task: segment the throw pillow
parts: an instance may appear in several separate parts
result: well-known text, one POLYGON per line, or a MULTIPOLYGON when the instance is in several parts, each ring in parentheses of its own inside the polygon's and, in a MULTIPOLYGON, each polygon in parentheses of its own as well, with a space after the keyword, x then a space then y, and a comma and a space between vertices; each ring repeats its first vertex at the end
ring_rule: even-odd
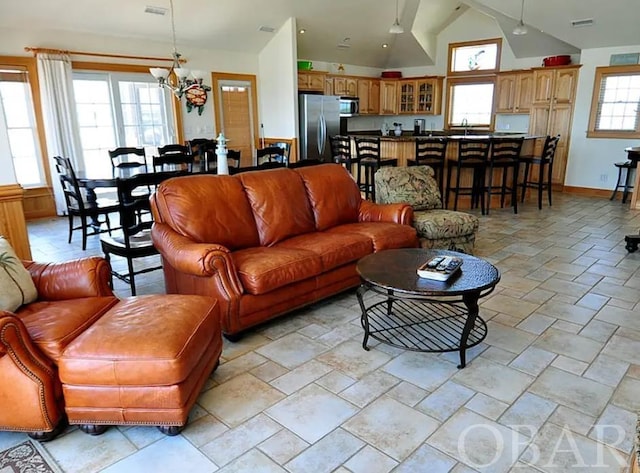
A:
POLYGON ((5 238, 0 236, 0 310, 14 312, 22 305, 35 301, 37 298, 37 291, 29 272, 25 268, 13 249, 9 243, 5 238))

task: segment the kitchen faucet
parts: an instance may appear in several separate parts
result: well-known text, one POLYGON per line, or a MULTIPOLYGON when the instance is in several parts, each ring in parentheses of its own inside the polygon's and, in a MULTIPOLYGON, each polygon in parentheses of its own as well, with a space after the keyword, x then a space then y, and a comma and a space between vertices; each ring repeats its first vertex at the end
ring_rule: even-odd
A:
POLYGON ((465 118, 463 118, 461 122, 461 126, 465 127, 464 128, 464 135, 467 136, 468 128, 468 120, 465 118))

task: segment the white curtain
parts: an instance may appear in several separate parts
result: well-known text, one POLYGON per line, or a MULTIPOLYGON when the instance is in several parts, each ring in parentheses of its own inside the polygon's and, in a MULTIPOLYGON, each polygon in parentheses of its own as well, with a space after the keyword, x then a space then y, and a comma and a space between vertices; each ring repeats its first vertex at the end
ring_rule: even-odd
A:
POLYGON ((71 61, 68 55, 62 54, 50 54, 38 53, 37 58, 39 83, 42 102, 49 165, 51 170, 56 207, 58 215, 66 214, 66 206, 59 179, 55 167, 53 156, 69 157, 76 171, 84 171, 84 165, 74 98, 71 61))

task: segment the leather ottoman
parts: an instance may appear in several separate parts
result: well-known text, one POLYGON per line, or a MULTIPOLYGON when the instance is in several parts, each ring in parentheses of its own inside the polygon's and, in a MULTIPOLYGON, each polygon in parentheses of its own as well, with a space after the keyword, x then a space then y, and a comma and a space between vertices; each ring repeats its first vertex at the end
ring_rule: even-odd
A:
POLYGON ((80 428, 87 433, 99 434, 105 431, 108 425, 154 425, 167 435, 175 435, 181 431, 206 379, 217 365, 222 349, 222 342, 217 302, 214 298, 189 295, 151 295, 123 299, 67 346, 59 361, 59 375, 63 385, 66 412, 70 424, 80 424, 80 428))

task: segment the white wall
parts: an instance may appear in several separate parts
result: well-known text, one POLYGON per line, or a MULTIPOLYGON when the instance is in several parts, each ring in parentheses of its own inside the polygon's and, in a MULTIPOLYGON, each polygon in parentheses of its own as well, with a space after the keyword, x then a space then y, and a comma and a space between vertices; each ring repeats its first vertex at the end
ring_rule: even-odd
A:
POLYGON ((258 58, 258 90, 260 114, 260 121, 263 126, 263 137, 292 138, 298 136, 297 89, 297 77, 296 72, 297 62, 296 35, 296 25, 295 18, 289 18, 277 32, 274 37, 261 51, 258 58))
POLYGON ((612 163, 626 160, 626 154, 623 148, 640 145, 640 139, 614 139, 586 138, 594 83, 596 67, 608 66, 611 54, 626 53, 636 53, 640 51, 640 44, 635 46, 582 50, 581 60, 582 66, 579 73, 577 92, 572 127, 572 133, 565 184, 571 186, 613 190, 617 177, 617 170, 612 163))

